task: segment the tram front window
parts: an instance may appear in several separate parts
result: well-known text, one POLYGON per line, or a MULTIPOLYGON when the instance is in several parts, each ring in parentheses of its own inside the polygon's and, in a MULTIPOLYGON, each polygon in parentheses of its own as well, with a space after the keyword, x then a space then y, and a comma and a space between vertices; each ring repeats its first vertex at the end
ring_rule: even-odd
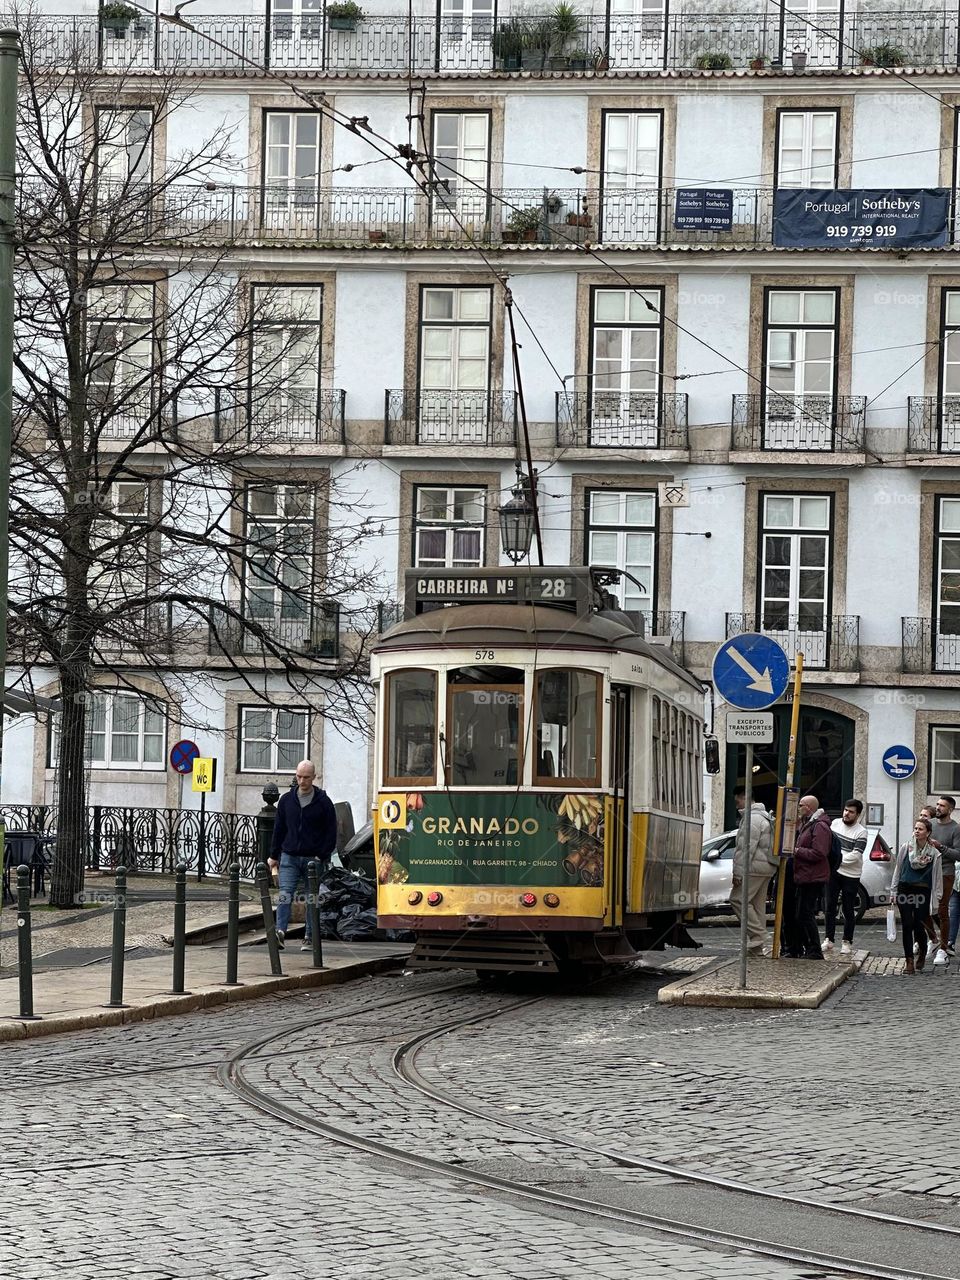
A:
POLYGON ((435 748, 436 736, 436 673, 424 669, 390 673, 387 683, 387 715, 385 784, 390 785, 408 784, 434 785, 436 780, 435 748))
POLYGON ((536 728, 537 764, 534 777, 537 785, 560 783, 596 787, 600 785, 599 738, 598 727, 600 696, 600 677, 594 673, 558 669, 538 672, 536 682, 536 728))
POLYGON ((522 773, 523 689, 522 672, 507 669, 463 668, 450 674, 448 723, 450 729, 446 761, 450 785, 468 787, 515 786, 521 781, 522 773))

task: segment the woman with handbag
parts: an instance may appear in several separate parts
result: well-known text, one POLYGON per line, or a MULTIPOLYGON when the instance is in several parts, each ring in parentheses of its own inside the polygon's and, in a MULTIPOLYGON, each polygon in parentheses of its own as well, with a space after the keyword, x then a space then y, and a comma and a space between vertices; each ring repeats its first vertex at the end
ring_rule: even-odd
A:
POLYGON ((932 824, 927 817, 919 817, 915 822, 912 838, 902 845, 898 855, 891 883, 891 900, 897 904, 901 921, 906 974, 912 974, 924 968, 927 952, 926 920, 937 910, 943 891, 941 855, 931 842, 932 824), (917 946, 916 962, 914 960, 914 942, 917 946))

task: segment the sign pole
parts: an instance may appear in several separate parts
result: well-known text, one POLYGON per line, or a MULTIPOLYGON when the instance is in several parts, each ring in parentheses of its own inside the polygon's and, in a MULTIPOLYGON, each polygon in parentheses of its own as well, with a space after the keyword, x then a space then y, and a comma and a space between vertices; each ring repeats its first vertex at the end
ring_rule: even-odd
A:
POLYGON ((200 794, 198 847, 198 865, 197 882, 201 884, 205 873, 206 851, 205 810, 206 790, 202 790, 200 794))
POLYGON ((751 817, 752 813, 753 789, 752 777, 753 773, 753 744, 748 742, 746 746, 745 791, 745 804, 743 820, 741 824, 742 850, 741 916, 740 925, 740 989, 745 991, 747 984, 747 950, 748 940, 747 911, 749 894, 751 817))
MULTIPOLYGON (((803 652, 798 650, 796 654, 793 697, 785 785, 785 791, 793 786, 794 778, 799 721, 803 663, 803 652)), ((772 954, 773 958, 779 958, 780 950, 786 868, 786 862, 780 852, 780 841, 782 837, 782 825, 781 823, 777 848, 780 864, 778 874, 772 954)))
POLYGON ((902 780, 898 780, 896 786, 896 809, 895 828, 896 834, 895 853, 895 857, 899 855, 900 845, 901 813, 901 802, 902 780))

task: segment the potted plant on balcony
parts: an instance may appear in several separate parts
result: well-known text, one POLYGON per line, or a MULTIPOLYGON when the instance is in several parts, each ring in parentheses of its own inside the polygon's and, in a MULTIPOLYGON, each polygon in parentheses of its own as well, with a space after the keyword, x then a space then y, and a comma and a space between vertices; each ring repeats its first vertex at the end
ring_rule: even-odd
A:
POLYGON ((767 59, 765 54, 761 52, 755 55, 750 61, 749 66, 751 70, 758 71, 765 69, 767 59))
POLYGON ((705 52, 698 55, 695 61, 695 68, 701 70, 733 70, 733 61, 728 54, 720 52, 705 52))
POLYGON ((806 49, 794 49, 791 55, 792 68, 794 72, 803 72, 806 68, 808 55, 806 49))
POLYGON ((564 0, 559 0, 552 15, 551 67, 555 70, 564 70, 569 68, 568 48, 571 44, 575 44, 580 35, 581 26, 580 19, 573 5, 564 0))
POLYGON ((327 5, 326 12, 329 29, 352 32, 356 30, 358 24, 366 16, 356 0, 334 0, 334 2, 327 5))
POLYGON ((566 224, 571 227, 588 228, 592 227, 592 215, 586 212, 569 211, 566 217, 566 224))
POLYGON ((123 38, 131 25, 141 14, 139 10, 128 4, 113 0, 101 4, 99 16, 101 27, 114 33, 114 37, 123 38))
POLYGON ((527 25, 519 16, 513 16, 500 23, 495 31, 492 42, 495 65, 504 71, 517 71, 521 68, 523 52, 526 44, 527 25))
POLYGON ((899 67, 904 65, 906 56, 904 50, 897 46, 890 44, 882 44, 859 50, 862 66, 876 66, 882 68, 899 67))
POLYGON ((552 16, 529 21, 526 25, 522 54, 522 65, 524 69, 543 71, 553 46, 554 36, 554 28, 552 16))
POLYGON ((536 242, 538 233, 543 219, 543 211, 540 205, 515 209, 505 221, 503 231, 503 241, 508 242, 536 242))
POLYGON ((571 54, 569 60, 569 66, 570 70, 584 72, 589 68, 590 56, 587 50, 583 48, 576 48, 571 54))

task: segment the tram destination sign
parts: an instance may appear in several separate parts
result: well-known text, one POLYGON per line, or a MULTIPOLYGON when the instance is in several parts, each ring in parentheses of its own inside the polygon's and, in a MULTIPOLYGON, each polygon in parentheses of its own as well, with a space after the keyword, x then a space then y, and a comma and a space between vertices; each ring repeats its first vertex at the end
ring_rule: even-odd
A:
POLYGON ((463 604, 544 604, 582 612, 588 612, 593 595, 592 580, 588 568, 572 569, 568 567, 541 566, 534 568, 498 569, 408 570, 405 577, 405 614, 408 618, 438 605, 463 604))
POLYGON ((921 189, 781 189, 774 192, 773 242, 776 247, 840 249, 869 247, 895 249, 912 247, 937 248, 947 244, 950 191, 945 188, 921 189))

